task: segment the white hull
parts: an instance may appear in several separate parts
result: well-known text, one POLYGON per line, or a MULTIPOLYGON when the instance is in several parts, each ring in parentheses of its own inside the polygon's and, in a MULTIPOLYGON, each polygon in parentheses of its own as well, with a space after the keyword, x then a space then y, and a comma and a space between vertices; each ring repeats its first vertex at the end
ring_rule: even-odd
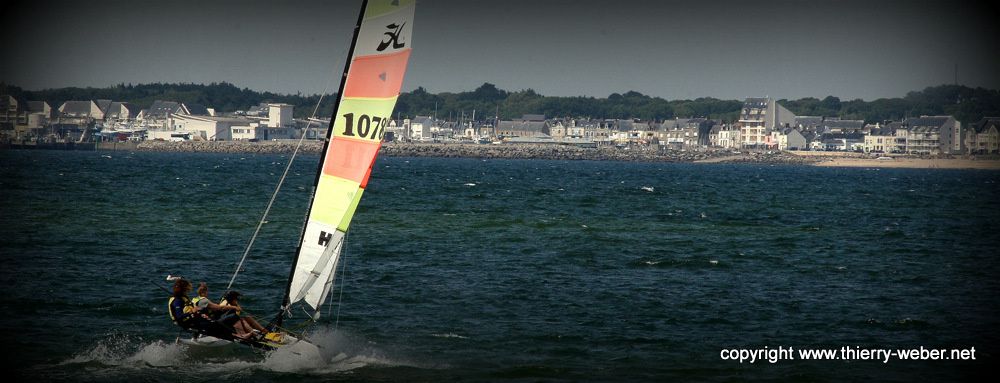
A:
POLYGON ((199 337, 183 338, 178 338, 178 343, 190 346, 206 347, 210 348, 223 347, 228 346, 233 344, 233 342, 226 340, 210 336, 201 336, 199 337))

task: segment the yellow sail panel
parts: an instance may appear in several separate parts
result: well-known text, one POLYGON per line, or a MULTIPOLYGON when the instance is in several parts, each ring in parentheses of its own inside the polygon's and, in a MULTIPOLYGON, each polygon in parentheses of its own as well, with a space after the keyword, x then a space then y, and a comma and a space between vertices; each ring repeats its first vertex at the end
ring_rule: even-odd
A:
MULTIPOLYGON (((387 98, 345 98, 341 101, 333 127, 333 139, 345 139, 360 140, 375 143, 380 142, 383 138, 398 96, 387 98)), ((367 167, 368 163, 364 162, 363 167, 367 167)))
POLYGON ((310 214, 310 220, 313 220, 336 226, 343 220, 344 214, 351 210, 350 206, 355 199, 360 186, 360 182, 323 174, 320 179, 314 198, 315 198, 310 214))
POLYGON ((366 24, 371 19, 393 12, 399 12, 405 10, 409 7, 411 9, 415 2, 414 0, 370 0, 364 16, 366 24))
POLYGON ((411 37, 415 4, 414 0, 370 0, 362 11, 362 22, 356 33, 352 48, 353 55, 349 60, 330 131, 330 140, 326 145, 319 169, 320 174, 289 285, 286 305, 301 301, 317 310, 331 288, 346 232, 359 203, 397 100, 412 47, 411 37))
POLYGON ((359 187, 356 192, 354 198, 351 202, 346 213, 337 227, 337 229, 346 232, 353 217, 362 195, 364 192, 364 188, 359 187))

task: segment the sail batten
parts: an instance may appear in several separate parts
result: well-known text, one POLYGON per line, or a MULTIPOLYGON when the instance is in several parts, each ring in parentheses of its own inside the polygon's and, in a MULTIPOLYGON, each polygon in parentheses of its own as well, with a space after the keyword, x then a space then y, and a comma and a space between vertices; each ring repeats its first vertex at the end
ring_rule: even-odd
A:
POLYGON ((347 230, 366 186, 375 160, 399 94, 412 47, 411 36, 415 3, 411 0, 373 0, 365 2, 346 72, 331 124, 307 221, 291 273, 285 306, 301 301, 317 311, 331 289, 347 230))

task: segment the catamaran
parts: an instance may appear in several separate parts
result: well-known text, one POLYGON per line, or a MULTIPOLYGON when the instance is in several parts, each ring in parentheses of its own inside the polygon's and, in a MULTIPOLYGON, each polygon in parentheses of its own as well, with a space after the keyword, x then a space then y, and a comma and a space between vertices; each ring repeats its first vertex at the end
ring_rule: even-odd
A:
MULTIPOLYGON (((363 4, 357 23, 322 153, 304 228, 293 260, 283 301, 274 317, 265 327, 272 332, 268 336, 243 340, 228 334, 193 333, 190 339, 182 339, 182 343, 200 345, 218 345, 236 342, 267 350, 301 342, 301 334, 283 327, 284 318, 291 316, 293 307, 300 307, 308 313, 306 325, 319 320, 321 306, 334 284, 335 275, 349 225, 364 191, 398 97, 412 48, 412 33, 415 0, 366 0, 363 4)), ((231 288, 263 223, 284 179, 283 175, 229 284, 231 288)), ((285 176, 295 156, 294 152, 285 170, 285 176)))

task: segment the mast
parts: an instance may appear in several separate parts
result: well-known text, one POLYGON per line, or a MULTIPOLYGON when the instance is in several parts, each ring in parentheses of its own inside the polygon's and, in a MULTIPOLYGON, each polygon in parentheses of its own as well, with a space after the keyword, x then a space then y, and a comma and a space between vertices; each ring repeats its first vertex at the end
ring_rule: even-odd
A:
POLYGON ((278 317, 271 322, 280 324, 284 313, 299 301, 312 309, 312 320, 317 320, 324 300, 332 288, 339 260, 350 223, 366 187, 399 94, 412 46, 410 37, 414 12, 414 0, 365 0, 356 25, 347 62, 345 66, 321 157, 304 227, 301 234, 278 317))
MULTIPOLYGON (((317 170, 313 186, 313 191, 307 211, 306 216, 306 225, 315 200, 315 191, 319 184, 324 161, 321 160, 325 158, 330 145, 334 129, 334 125, 339 109, 347 79, 348 74, 354 55, 361 27, 368 4, 368 0, 363 0, 361 8, 353 33, 352 39, 335 102, 324 144, 317 170)), ((305 238, 306 233, 303 229, 290 268, 288 280, 280 309, 276 317, 272 322, 277 326, 281 325, 283 318, 283 314, 290 304, 290 295, 292 283, 298 261, 301 254, 301 246, 305 238)))

